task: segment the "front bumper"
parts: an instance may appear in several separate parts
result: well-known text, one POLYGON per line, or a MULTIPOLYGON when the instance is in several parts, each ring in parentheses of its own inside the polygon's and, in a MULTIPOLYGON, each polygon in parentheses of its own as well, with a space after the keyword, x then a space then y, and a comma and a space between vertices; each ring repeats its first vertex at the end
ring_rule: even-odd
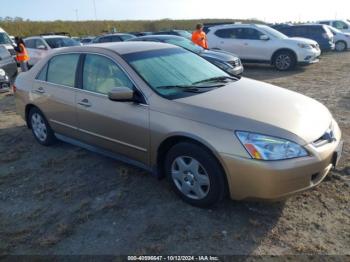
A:
POLYGON ((221 157, 227 176, 231 198, 238 200, 251 198, 254 199, 267 199, 265 200, 279 199, 298 192, 310 189, 318 185, 327 176, 333 165, 335 152, 340 142, 341 134, 337 125, 335 133, 336 140, 320 147, 316 147, 311 144, 304 147, 310 152, 310 156, 301 158, 277 161, 263 161, 244 158, 222 153, 221 157))
POLYGON ((229 70, 228 69, 228 73, 235 75, 242 75, 243 71, 244 73, 244 68, 242 64, 239 66, 234 67, 229 70))
POLYGON ((298 63, 304 65, 313 64, 319 62, 319 59, 318 59, 321 54, 321 50, 319 49, 314 48, 312 49, 306 49, 301 51, 298 55, 298 63))

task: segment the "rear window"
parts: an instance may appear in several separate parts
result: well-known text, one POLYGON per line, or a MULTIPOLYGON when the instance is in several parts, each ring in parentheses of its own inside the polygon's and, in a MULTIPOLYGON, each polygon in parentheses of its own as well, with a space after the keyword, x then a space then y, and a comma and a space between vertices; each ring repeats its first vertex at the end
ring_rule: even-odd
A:
POLYGON ((76 46, 80 45, 79 42, 76 41, 70 38, 66 37, 62 37, 58 38, 47 38, 45 39, 49 46, 53 49, 63 47, 76 46))

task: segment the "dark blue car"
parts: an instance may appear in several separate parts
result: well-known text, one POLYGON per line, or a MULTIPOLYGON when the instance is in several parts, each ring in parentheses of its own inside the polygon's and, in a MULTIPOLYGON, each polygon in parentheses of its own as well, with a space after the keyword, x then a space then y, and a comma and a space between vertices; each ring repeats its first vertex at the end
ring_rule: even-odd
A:
POLYGON ((275 25, 272 27, 290 37, 301 37, 311 39, 317 41, 322 51, 329 51, 334 50, 335 46, 334 40, 334 36, 327 26, 319 24, 307 24, 293 25, 286 24, 282 25, 275 25))

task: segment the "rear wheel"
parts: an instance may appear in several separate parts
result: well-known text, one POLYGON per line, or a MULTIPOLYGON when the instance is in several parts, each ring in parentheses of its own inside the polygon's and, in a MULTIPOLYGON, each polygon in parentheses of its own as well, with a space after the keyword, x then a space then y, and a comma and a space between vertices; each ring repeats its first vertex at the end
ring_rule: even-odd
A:
POLYGON ((347 48, 347 44, 343 41, 339 41, 335 43, 335 50, 338 52, 342 52, 346 50, 347 48))
POLYGON ((46 119, 40 110, 34 107, 30 110, 28 120, 33 134, 36 139, 39 143, 43 145, 48 146, 54 143, 56 140, 54 133, 48 123, 46 119))
POLYGON ((296 65, 296 59, 294 54, 290 51, 278 51, 274 56, 273 61, 272 61, 275 68, 280 71, 285 71, 293 69, 296 65))
POLYGON ((225 196, 226 190, 225 176, 219 163, 211 153, 203 147, 198 145, 186 142, 182 142, 172 147, 168 152, 165 163, 165 168, 168 179, 174 191, 186 202, 192 205, 203 207, 211 206, 219 202, 225 196))

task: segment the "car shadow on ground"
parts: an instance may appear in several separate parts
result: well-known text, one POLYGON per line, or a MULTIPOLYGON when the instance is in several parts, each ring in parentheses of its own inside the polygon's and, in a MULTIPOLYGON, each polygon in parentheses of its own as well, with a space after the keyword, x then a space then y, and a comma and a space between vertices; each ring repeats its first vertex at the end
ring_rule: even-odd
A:
POLYGON ((156 254, 160 253, 175 254, 253 254, 267 235, 273 234, 273 229, 283 212, 284 202, 269 203, 225 200, 213 209, 200 209, 184 203, 172 192, 166 180, 160 180, 142 170, 124 164, 111 159, 62 142, 50 147, 40 146, 34 139, 30 131, 24 125, 0 130, 0 200, 2 204, 0 215, 0 234, 4 240, 0 245, 0 254, 156 254))

